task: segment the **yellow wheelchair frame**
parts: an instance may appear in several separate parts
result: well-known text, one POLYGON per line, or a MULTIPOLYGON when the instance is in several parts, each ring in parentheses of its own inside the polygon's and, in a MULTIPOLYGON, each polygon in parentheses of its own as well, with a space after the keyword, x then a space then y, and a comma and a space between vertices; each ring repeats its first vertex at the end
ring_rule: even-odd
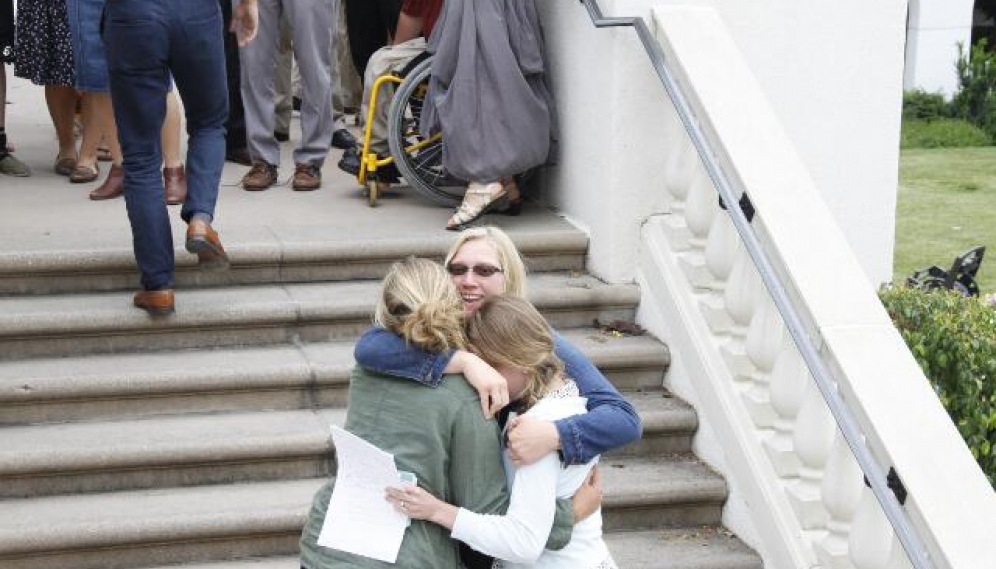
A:
MULTIPOLYGON (((376 170, 394 162, 395 158, 389 155, 382 158, 370 150, 370 142, 372 134, 372 128, 380 89, 387 83, 401 84, 405 79, 393 74, 385 74, 376 79, 371 91, 371 99, 367 114, 362 147, 360 154, 360 168, 357 175, 357 179, 367 198, 369 207, 376 207, 381 194, 389 185, 376 180, 376 170)), ((416 152, 432 144, 441 139, 442 133, 436 133, 426 139, 405 147, 405 152, 416 152)))

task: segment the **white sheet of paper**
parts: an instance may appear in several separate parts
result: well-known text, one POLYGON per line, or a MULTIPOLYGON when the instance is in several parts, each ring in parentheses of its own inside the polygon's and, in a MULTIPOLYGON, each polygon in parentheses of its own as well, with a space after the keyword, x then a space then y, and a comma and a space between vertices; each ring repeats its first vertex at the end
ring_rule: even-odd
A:
POLYGON ((328 509, 318 540, 319 545, 395 564, 408 521, 408 517, 395 510, 385 498, 385 489, 389 486, 399 486, 399 475, 393 456, 355 435, 336 426, 331 426, 332 435, 337 454, 338 472, 328 509))

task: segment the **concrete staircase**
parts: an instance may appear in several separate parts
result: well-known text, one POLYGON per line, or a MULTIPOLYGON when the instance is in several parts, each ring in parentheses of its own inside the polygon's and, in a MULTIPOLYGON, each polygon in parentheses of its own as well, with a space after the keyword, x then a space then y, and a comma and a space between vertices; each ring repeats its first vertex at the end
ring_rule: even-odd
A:
MULTIPOLYGON (((330 470, 329 424, 343 424, 353 339, 368 326, 380 278, 390 262, 409 254, 439 257, 453 237, 440 231, 413 238, 346 238, 301 227, 297 240, 261 241, 252 227, 222 233, 234 261, 231 272, 200 274, 189 257, 178 252, 177 314, 169 319, 152 320, 129 304, 136 274, 130 252, 118 240, 23 246, 0 254, 0 567, 7 569, 113 569, 176 566, 206 569, 295 569, 298 539, 312 496, 330 470)), ((644 439, 603 458, 607 539, 621 568, 760 569, 760 558, 719 524, 727 484, 689 452, 697 424, 694 411, 661 388, 669 359, 667 348, 651 337, 619 337, 593 328, 593 321, 632 320, 640 293, 634 285, 607 285, 582 273, 587 242, 581 232, 550 216, 547 222, 510 231, 532 268, 531 297, 550 321, 591 357, 638 408, 644 424, 644 439)))

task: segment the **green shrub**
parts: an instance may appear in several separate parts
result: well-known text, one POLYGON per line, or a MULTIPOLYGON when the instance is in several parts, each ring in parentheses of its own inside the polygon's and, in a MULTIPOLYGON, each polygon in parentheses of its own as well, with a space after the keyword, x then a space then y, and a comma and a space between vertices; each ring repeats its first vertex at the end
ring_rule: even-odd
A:
POLYGON ((977 298, 966 298, 957 293, 944 291, 927 291, 905 287, 890 287, 880 291, 880 298, 903 337, 991 484, 996 485, 996 375, 996 309, 977 298))
POLYGON ((966 53, 962 44, 958 45, 959 55, 956 65, 959 81, 959 90, 952 100, 951 107, 953 116, 967 120, 986 131, 991 138, 996 138, 996 52, 987 50, 987 40, 981 39, 966 53))
POLYGON ((929 148, 989 146, 992 142, 991 137, 980 128, 962 119, 941 119, 932 121, 920 120, 903 120, 900 144, 901 148, 929 148))
POLYGON ((941 93, 932 93, 919 89, 905 91, 903 95, 903 109, 902 116, 904 120, 932 120, 950 117, 951 113, 950 104, 941 93))

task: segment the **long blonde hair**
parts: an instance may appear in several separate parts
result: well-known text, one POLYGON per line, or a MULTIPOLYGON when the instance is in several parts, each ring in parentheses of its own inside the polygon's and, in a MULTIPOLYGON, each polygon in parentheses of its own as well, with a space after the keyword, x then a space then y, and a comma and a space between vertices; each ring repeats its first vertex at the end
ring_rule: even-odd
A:
POLYGON ((444 265, 448 266, 463 245, 470 241, 480 239, 486 241, 495 249, 500 267, 503 271, 505 287, 503 293, 526 298, 526 271, 524 263, 519 252, 509 236, 499 228, 491 226, 469 228, 461 232, 453 243, 446 256, 444 265))
POLYGON ((554 354, 554 341, 549 325, 532 304, 519 297, 504 294, 486 298, 476 312, 467 318, 467 338, 473 349, 479 356, 492 366, 509 366, 523 370, 527 378, 526 386, 519 400, 524 408, 529 408, 548 392, 553 381, 562 375, 564 368, 562 361, 554 354))
POLYGON ((437 352, 465 348, 463 303, 446 270, 436 262, 426 259, 411 257, 392 265, 382 283, 382 292, 375 311, 374 320, 377 325, 401 335, 424 350, 437 352))

